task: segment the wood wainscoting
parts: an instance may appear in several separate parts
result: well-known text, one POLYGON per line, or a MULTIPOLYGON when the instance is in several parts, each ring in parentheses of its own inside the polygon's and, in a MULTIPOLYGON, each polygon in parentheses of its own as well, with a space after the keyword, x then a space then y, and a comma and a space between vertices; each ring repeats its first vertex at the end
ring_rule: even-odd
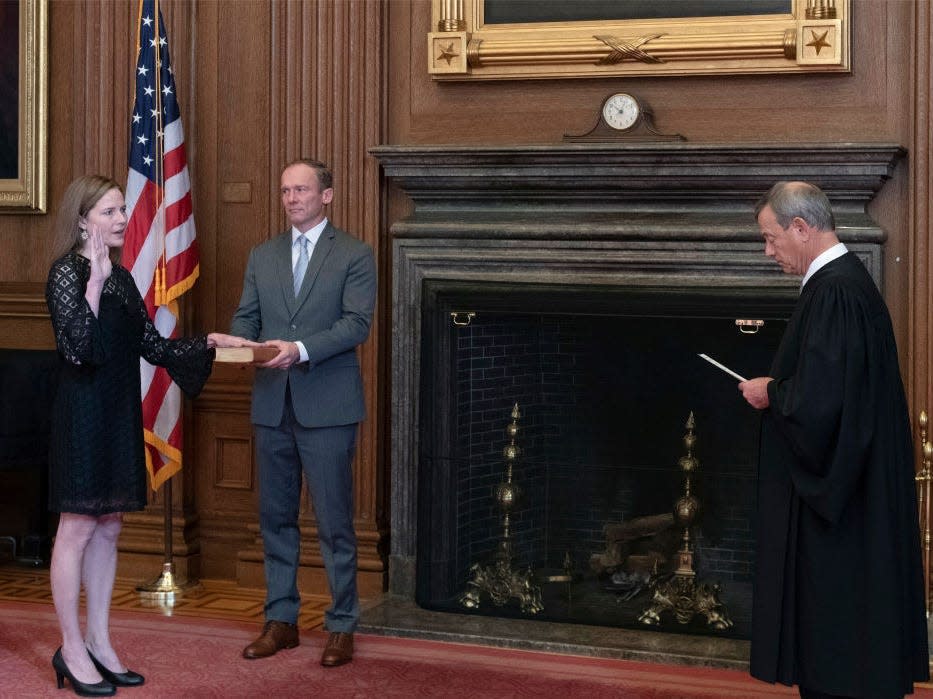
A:
POLYGON ((45 284, 36 282, 0 282, 0 347, 16 349, 48 349, 54 347, 54 340, 45 299, 45 284))

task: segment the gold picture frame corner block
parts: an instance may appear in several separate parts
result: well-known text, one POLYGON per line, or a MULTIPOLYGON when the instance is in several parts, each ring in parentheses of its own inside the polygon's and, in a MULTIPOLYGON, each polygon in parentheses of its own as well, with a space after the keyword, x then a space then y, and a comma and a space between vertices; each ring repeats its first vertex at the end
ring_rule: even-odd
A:
POLYGON ((838 19, 832 20, 821 20, 803 20, 798 23, 797 32, 797 64, 801 66, 842 65, 842 21, 838 19))
POLYGON ((468 35, 466 31, 462 32, 434 32, 428 34, 428 59, 429 75, 464 75, 468 74, 467 59, 468 35))

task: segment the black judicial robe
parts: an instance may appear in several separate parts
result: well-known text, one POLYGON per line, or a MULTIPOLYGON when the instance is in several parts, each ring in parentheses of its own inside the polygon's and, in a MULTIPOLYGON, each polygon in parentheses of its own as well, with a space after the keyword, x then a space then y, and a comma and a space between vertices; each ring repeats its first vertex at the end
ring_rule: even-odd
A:
POLYGON ((883 299, 859 259, 850 252, 822 267, 805 285, 773 361, 768 389, 770 405, 763 413, 758 482, 757 563, 754 594, 750 674, 762 680, 800 686, 830 694, 877 699, 901 696, 912 691, 913 682, 928 679, 928 652, 911 431, 890 318, 883 299))

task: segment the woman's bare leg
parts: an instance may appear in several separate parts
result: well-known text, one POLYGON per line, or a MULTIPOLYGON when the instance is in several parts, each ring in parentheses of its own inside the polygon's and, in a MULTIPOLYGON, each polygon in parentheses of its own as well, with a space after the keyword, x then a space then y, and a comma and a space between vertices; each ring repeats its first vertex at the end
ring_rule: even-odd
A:
POLYGON ((82 570, 88 546, 97 528, 97 517, 68 513, 61 513, 50 564, 50 581, 54 605, 62 634, 62 655, 66 665, 77 680, 86 683, 93 684, 102 681, 87 652, 79 620, 79 611, 82 570))
POLYGON ((117 558, 117 542, 122 524, 122 513, 114 513, 99 517, 97 526, 85 552, 83 567, 83 579, 86 597, 87 611, 87 630, 85 642, 98 661, 113 672, 125 672, 126 668, 122 664, 112 646, 109 631, 110 608, 115 577, 117 558))

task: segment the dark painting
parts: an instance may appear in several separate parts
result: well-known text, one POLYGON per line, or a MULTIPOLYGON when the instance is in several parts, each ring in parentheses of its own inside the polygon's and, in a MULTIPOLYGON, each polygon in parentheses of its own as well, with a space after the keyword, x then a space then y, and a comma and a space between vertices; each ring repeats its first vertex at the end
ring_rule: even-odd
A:
POLYGON ((0 179, 16 179, 18 175, 18 136, 19 76, 19 0, 0 0, 0 179))
POLYGON ((484 0, 484 20, 486 24, 535 23, 545 22, 633 20, 780 14, 792 14, 792 0, 558 0, 484 0))

